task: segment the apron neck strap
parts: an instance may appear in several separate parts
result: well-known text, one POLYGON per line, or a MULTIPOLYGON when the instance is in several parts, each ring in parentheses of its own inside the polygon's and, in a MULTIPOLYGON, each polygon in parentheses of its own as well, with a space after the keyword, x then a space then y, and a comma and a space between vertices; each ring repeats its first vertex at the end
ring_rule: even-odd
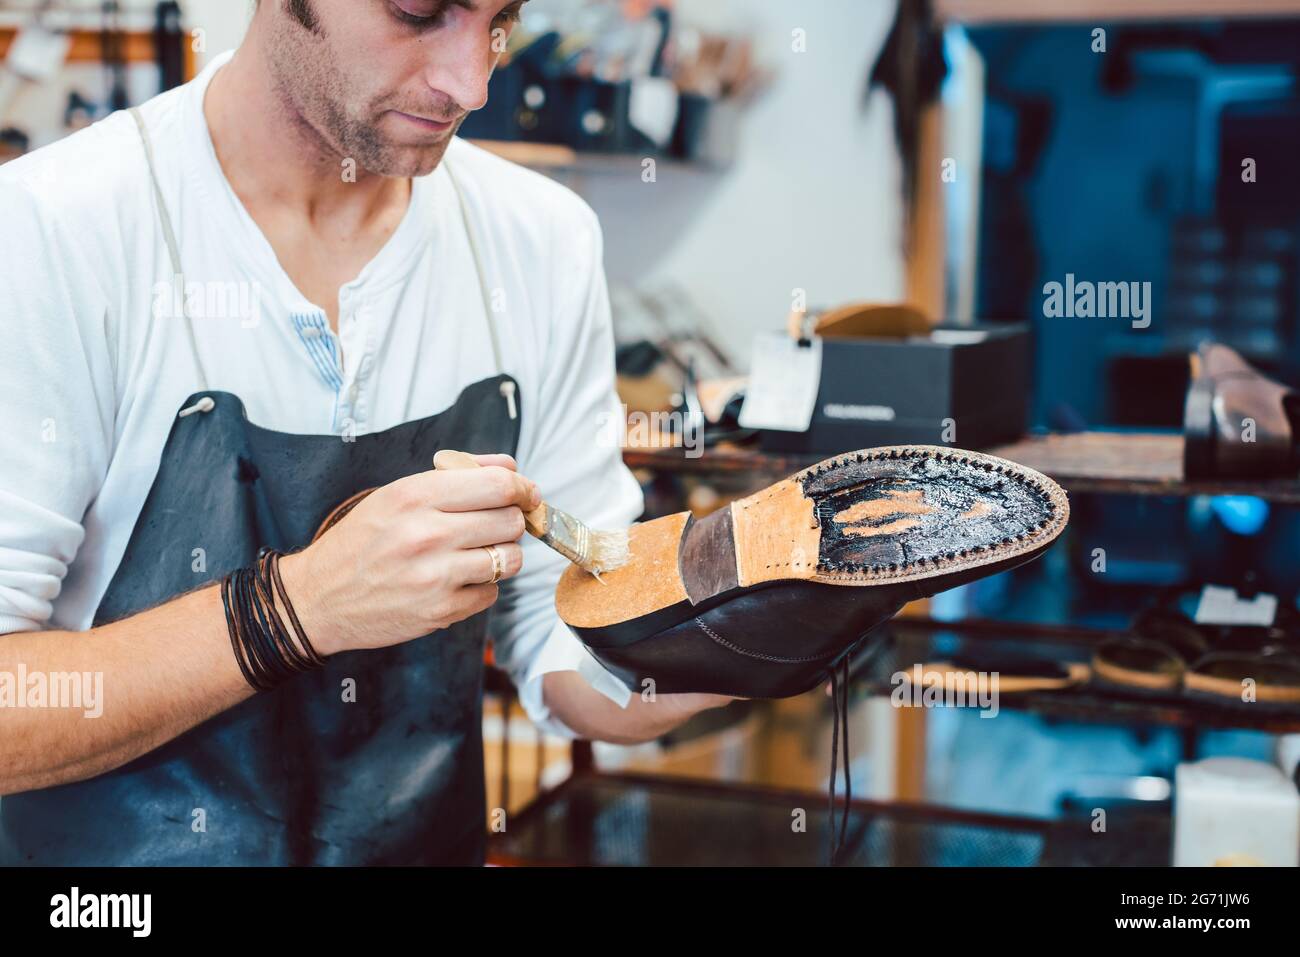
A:
MULTIPOLYGON (((172 268, 173 295, 179 296, 182 310, 181 319, 190 342, 196 365, 201 391, 209 391, 208 381, 203 366, 192 323, 188 313, 185 280, 175 232, 157 172, 152 143, 144 117, 139 108, 132 108, 128 111, 136 123, 143 145, 160 221, 172 268)), ((150 331, 157 318, 151 316, 149 327, 150 331)))

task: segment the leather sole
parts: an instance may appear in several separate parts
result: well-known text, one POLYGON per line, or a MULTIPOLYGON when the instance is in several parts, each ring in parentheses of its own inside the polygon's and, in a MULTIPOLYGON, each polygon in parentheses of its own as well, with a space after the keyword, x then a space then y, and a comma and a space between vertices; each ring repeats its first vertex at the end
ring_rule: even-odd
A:
POLYGON ((899 673, 909 685, 940 688, 947 694, 977 695, 981 698, 997 693, 1011 694, 1044 691, 1061 691, 1086 683, 1090 676, 1090 670, 1087 665, 1073 663, 1055 668, 1044 667, 1044 673, 1009 674, 992 665, 979 669, 946 661, 940 662, 919 663, 899 673))
POLYGON ((1069 522, 1069 504, 1061 487, 1036 471, 993 456, 936 446, 900 446, 857 451, 829 458, 697 522, 686 511, 634 526, 630 532, 631 563, 598 579, 573 566, 565 571, 556 593, 559 616, 586 639, 623 644, 656 633, 744 590, 784 582, 810 582, 849 587, 891 586, 915 581, 917 598, 927 593, 925 583, 940 579, 958 584, 1028 560, 1050 545, 1069 522))

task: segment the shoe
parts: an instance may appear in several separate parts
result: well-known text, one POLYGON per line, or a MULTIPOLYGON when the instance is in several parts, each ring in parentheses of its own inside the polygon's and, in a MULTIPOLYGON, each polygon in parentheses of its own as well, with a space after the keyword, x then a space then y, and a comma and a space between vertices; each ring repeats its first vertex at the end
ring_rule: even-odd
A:
POLYGON ((1147 609, 1134 621, 1133 633, 1105 639, 1095 648, 1091 668, 1097 682, 1130 692, 1166 697, 1180 694, 1220 704, 1300 705, 1300 645, 1294 638, 1294 613, 1283 609, 1276 627, 1238 627, 1201 625, 1169 605, 1147 609))
POLYGON ((1193 664, 1184 677, 1184 686, 1188 694, 1221 703, 1252 705, 1280 705, 1292 708, 1300 702, 1300 657, 1285 650, 1273 648, 1254 654, 1227 651, 1212 652, 1193 664))
POLYGON ((1070 510, 1063 489, 1040 473, 992 456, 940 447, 908 446, 857 451, 828 459, 697 521, 686 511, 634 526, 630 533, 631 563, 598 579, 574 566, 566 570, 557 589, 557 612, 600 662, 634 691, 719 693, 748 698, 786 698, 814 688, 877 627, 910 602, 1026 563, 1045 551, 1065 528, 1070 510))
POLYGON ((1300 421, 1300 398, 1293 390, 1262 375, 1230 347, 1208 342, 1191 355, 1191 380, 1185 404, 1185 437, 1184 472, 1187 479, 1226 478, 1260 478, 1295 475, 1300 468, 1296 452, 1296 423, 1300 421))

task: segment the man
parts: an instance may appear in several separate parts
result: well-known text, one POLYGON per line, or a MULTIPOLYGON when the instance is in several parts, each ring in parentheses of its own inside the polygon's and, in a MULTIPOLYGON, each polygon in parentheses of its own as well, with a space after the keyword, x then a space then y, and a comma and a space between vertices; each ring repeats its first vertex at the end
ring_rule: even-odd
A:
POLYGON ((641 513, 641 492, 614 448, 597 440, 605 416, 616 413, 610 323, 598 225, 590 209, 563 188, 454 138, 463 117, 485 104, 488 80, 525 0, 260 0, 244 43, 189 84, 8 165, 0 175, 5 224, 0 270, 0 404, 6 423, 0 497, 0 703, 0 863, 104 864, 481 862, 485 843, 480 694, 486 611, 491 608, 496 661, 512 674, 531 718, 555 733, 629 743, 653 739, 700 710, 727 703, 719 696, 628 696, 555 617, 552 592, 565 561, 523 534, 522 512, 545 500, 600 527, 623 527, 641 513), (236 594, 214 584, 253 565, 263 546, 279 551, 286 601, 323 664, 257 692, 241 666, 236 594), (431 471, 439 447, 480 453, 480 471, 431 471), (312 542, 335 505, 373 486, 379 487, 312 542))

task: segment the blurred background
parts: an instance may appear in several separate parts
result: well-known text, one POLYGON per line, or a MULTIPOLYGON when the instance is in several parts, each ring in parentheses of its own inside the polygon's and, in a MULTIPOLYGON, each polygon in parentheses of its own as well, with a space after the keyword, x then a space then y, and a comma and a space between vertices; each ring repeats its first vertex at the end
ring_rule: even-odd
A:
MULTIPOLYGON (((1279 640, 1300 642, 1289 623, 1300 584, 1297 483, 1192 483, 1180 470, 1190 353, 1207 340, 1231 346, 1260 371, 1285 383, 1300 381, 1300 187, 1293 164, 1300 147, 1300 0, 530 0, 483 109, 460 134, 566 184, 595 208, 604 227, 622 394, 630 414, 665 416, 627 449, 654 516, 688 508, 701 515, 833 451, 899 441, 950 442, 940 424, 996 408, 996 425, 968 444, 991 449, 1042 437, 1119 436, 1039 465, 1070 488, 1074 520, 1065 542, 1034 565, 922 603, 858 657, 851 701, 852 783, 861 863, 1168 863, 1177 766, 1221 755, 1267 762, 1293 777, 1300 710, 1248 712, 1174 696, 1152 699, 1092 686, 1012 697, 993 721, 970 709, 910 709, 891 706, 892 678, 915 662, 944 660, 1051 677, 1070 664, 1093 664, 1104 640, 1134 633, 1151 610, 1208 628, 1197 615, 1207 584, 1277 599, 1279 640), (904 434, 812 418, 784 436, 741 413, 764 336, 790 339, 826 333, 820 397, 880 409, 901 429, 917 388, 947 389, 947 405, 904 434), (1146 317, 1052 316, 1047 285, 1074 281, 1147 284, 1146 317), (948 336, 888 333, 915 346, 908 353, 837 343, 822 321, 846 309, 868 325, 919 322, 948 336), (1136 837, 1090 859, 1088 822, 1101 807, 1136 837), (941 350, 970 382, 932 380, 920 348, 941 350), (992 358, 959 332, 1020 345, 992 358), (702 455, 682 454, 702 434, 702 455)), ((823 691, 780 702, 741 702, 643 748, 594 747, 541 738, 494 673, 485 722, 491 807, 529 810, 530 829, 497 844, 501 861, 588 860, 603 863, 781 863, 791 794, 814 795, 829 784, 831 706, 823 691)), ((182 82, 240 41, 252 5, 241 0, 0 1, 0 162, 182 82)))

